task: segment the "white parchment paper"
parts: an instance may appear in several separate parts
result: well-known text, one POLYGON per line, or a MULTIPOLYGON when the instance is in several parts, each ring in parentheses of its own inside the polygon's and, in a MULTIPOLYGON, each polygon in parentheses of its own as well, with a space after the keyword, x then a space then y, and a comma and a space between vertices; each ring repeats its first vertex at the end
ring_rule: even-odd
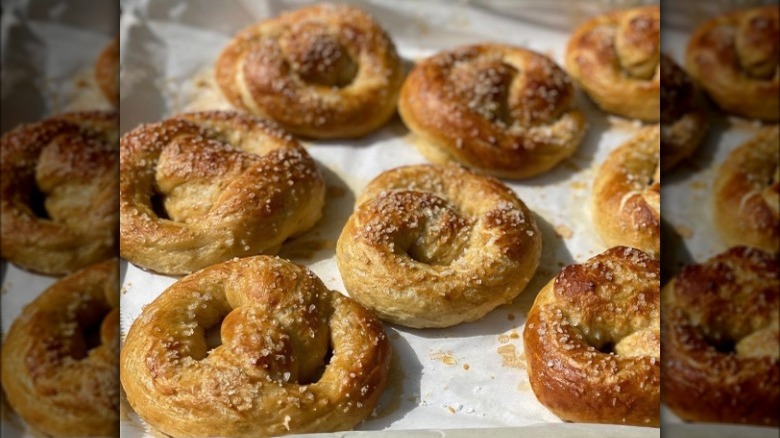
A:
MULTIPOLYGON (((548 174, 510 185, 535 213, 544 240, 540 269, 524 293, 512 304, 500 307, 480 321, 440 330, 416 330, 385 324, 395 353, 388 387, 373 415, 360 426, 359 430, 455 428, 490 428, 561 422, 537 401, 528 383, 521 338, 524 319, 537 291, 566 264, 582 261, 606 249, 590 223, 589 192, 594 168, 639 125, 607 117, 580 95, 579 104, 585 110, 590 126, 586 140, 575 155, 548 174)), ((154 122, 179 112, 216 108, 230 108, 214 86, 212 66, 221 49, 238 30, 263 18, 306 3, 301 1, 221 2, 146 1, 125 1, 122 19, 122 131, 128 131, 143 122, 154 122)), ((397 117, 376 133, 355 141, 310 141, 306 145, 325 175, 329 189, 324 219, 309 232, 284 246, 281 255, 311 268, 332 289, 345 292, 335 261, 335 243, 359 193, 369 181, 383 171, 402 165, 426 162, 414 147, 414 139, 397 117)), ((515 44, 546 53, 561 63, 569 29, 524 20, 484 6, 460 1, 361 1, 358 5, 378 19, 392 37, 402 57, 411 64, 438 51, 464 44, 493 41, 515 44)), ((123 277, 122 328, 124 334, 145 305, 177 279, 151 274, 129 264, 123 277)), ((148 435, 147 427, 130 411, 122 422, 123 436, 148 435)), ((656 436, 658 429, 607 427, 606 431, 656 436)), ((574 9, 562 8, 567 25, 579 21, 574 9)))

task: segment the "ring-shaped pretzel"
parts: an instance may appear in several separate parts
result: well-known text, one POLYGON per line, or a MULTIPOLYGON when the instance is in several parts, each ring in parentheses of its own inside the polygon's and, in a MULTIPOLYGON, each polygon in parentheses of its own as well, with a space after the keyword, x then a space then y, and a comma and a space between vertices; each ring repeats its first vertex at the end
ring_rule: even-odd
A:
POLYGON ((256 24, 242 31, 226 46, 216 63, 216 80, 226 97, 234 106, 271 119, 295 135, 316 138, 347 138, 365 135, 385 123, 395 112, 397 96, 403 78, 401 61, 389 36, 370 15, 352 6, 323 4, 302 8, 256 24))
POLYGON ((2 351, 2 382, 8 402, 24 420, 38 430, 52 436, 119 436, 119 381, 118 370, 119 348, 119 266, 117 258, 89 266, 58 281, 27 306, 14 322, 5 339, 2 351))
POLYGON ((523 335, 529 376, 532 389, 541 403, 565 421, 628 424, 656 427, 659 423, 660 401, 660 263, 643 252, 629 247, 614 247, 580 264, 568 265, 540 291, 528 315, 523 335))
POLYGON ((425 157, 436 164, 459 163, 479 172, 499 177, 522 179, 544 173, 574 153, 584 136, 586 128, 583 114, 573 106, 573 87, 567 74, 548 57, 526 49, 498 44, 485 44, 461 47, 439 53, 417 64, 404 83, 399 102, 399 112, 406 125, 419 137, 416 146, 425 157))
POLYGON ((121 380, 131 407, 152 427, 170 436, 274 436, 293 433, 328 432, 351 429, 371 413, 384 387, 389 366, 390 346, 380 322, 367 310, 349 298, 327 289, 312 272, 301 266, 270 256, 257 256, 218 264, 185 277, 170 287, 145 308, 129 330, 121 354, 121 380), (209 350, 204 333, 214 327, 220 327, 221 345, 209 350))
POLYGON ((580 84, 591 99, 604 111, 624 117, 650 121, 658 121, 660 112, 660 91, 661 87, 659 67, 660 55, 660 9, 657 5, 616 11, 595 17, 587 21, 576 29, 567 47, 566 66, 569 73, 580 84))
POLYGON ((444 327, 478 319, 499 305, 509 303, 522 292, 536 271, 541 254, 541 237, 532 213, 512 191, 495 179, 478 175, 457 166, 418 165, 397 168, 379 175, 364 190, 337 243, 338 265, 347 290, 351 296, 386 320, 411 327, 444 327))
POLYGON ((116 255, 119 217, 117 207, 118 118, 115 112, 95 112, 70 112, 40 122, 21 126, 5 134, 0 141, 0 177, 1 227, 0 252, 3 258, 32 271, 54 275, 65 274, 116 255))
POLYGON ((283 241, 310 228, 320 218, 324 200, 324 180, 311 157, 297 141, 271 123, 248 115, 234 112, 213 111, 181 115, 159 123, 141 126, 121 138, 120 183, 121 253, 126 259, 145 268, 167 274, 184 274, 234 257, 277 252, 283 241))

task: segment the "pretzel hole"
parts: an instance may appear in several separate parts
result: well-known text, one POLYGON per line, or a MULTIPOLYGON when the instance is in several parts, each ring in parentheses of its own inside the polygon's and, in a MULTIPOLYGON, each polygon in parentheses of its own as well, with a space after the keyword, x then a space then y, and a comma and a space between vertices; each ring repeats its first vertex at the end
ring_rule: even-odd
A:
POLYGON ((207 351, 212 350, 222 345, 221 332, 221 323, 209 328, 204 331, 204 337, 207 351))
POLYGON ((614 354, 615 352, 615 343, 611 341, 609 341, 602 344, 603 345, 594 346, 598 351, 604 354, 614 354))
POLYGON ((85 347, 87 351, 91 350, 100 346, 101 342, 100 330, 102 323, 102 318, 95 323, 94 323, 84 328, 82 332, 85 343, 85 347))
POLYGON ((45 194, 41 192, 39 188, 33 183, 30 193, 29 206, 35 216, 42 219, 51 219, 51 218, 45 206, 45 194))
POLYGON ((163 195, 155 191, 150 198, 150 204, 155 215, 157 215, 159 219, 171 220, 171 219, 166 209, 165 210, 163 195))
POLYGON ((333 356, 333 349, 331 345, 329 345, 327 352, 323 360, 323 364, 313 373, 309 376, 300 376, 297 383, 301 385, 308 385, 316 383, 321 379, 330 363, 333 356))
POLYGON ((304 23, 293 32, 289 33, 283 38, 282 43, 286 51, 290 66, 303 81, 319 85, 342 88, 352 83, 358 71, 358 66, 337 36, 333 35, 323 26, 317 23, 304 23))

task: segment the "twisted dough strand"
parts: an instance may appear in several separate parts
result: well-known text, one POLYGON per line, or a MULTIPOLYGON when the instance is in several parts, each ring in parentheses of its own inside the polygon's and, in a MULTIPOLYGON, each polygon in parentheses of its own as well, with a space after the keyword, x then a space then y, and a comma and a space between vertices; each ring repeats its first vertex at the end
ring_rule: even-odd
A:
POLYGON ((777 5, 737 11, 711 19, 701 25, 690 39, 686 54, 686 69, 725 112, 744 117, 773 121, 777 121, 780 116, 780 59, 778 55, 780 19, 780 9, 777 5))
POLYGON ((440 53, 419 63, 409 75, 402 87, 398 110, 407 126, 422 139, 416 144, 421 153, 434 163, 441 164, 456 162, 490 175, 509 178, 528 178, 547 171, 574 152, 584 136, 585 124, 582 114, 573 107, 573 89, 567 76, 552 60, 529 50, 497 44, 485 44, 461 47, 440 53))
POLYGON ((478 319, 499 305, 508 303, 523 291, 538 266, 541 249, 541 237, 531 212, 511 190, 496 180, 478 175, 456 166, 417 165, 401 167, 381 174, 368 185, 362 194, 337 243, 338 265, 346 288, 352 297, 386 320, 411 327, 444 327, 478 319))
POLYGON ((225 95, 234 106, 274 120, 295 135, 317 138, 350 138, 365 135, 385 123, 395 112, 397 96, 402 80, 401 62, 389 37, 373 18, 353 6, 324 4, 302 8, 256 24, 240 32, 225 48, 216 63, 216 80, 225 95))
POLYGON ((580 264, 567 266, 540 291, 528 315, 523 336, 531 386, 540 402, 563 420, 578 422, 616 423, 650 426, 659 425, 660 395, 660 263, 641 251, 626 247, 614 247, 580 264))
POLYGON ((257 256, 215 265, 185 277, 161 294, 132 325, 121 352, 121 380, 131 405, 144 420, 163 433, 174 436, 273 436, 292 433, 325 432, 351 429, 370 414, 384 387, 389 364, 390 346, 381 324, 372 314, 350 299, 327 289, 315 275, 305 268, 277 258, 257 256), (221 345, 208 351, 204 336, 205 330, 221 325, 221 345))
POLYGON ((271 123, 240 113, 212 111, 182 115, 160 123, 142 126, 122 137, 120 173, 121 252, 124 258, 143 267, 170 274, 183 274, 233 257, 262 253, 275 253, 284 240, 308 229, 320 218, 324 199, 324 181, 313 160, 299 143, 271 123))
POLYGON ((27 269, 46 274, 58 275, 68 273, 115 255, 117 248, 118 215, 116 207, 117 197, 118 126, 116 112, 76 112, 53 117, 37 123, 22 126, 4 134, 0 144, 1 158, 0 187, 2 240, 0 238, 0 252, 4 258, 27 269))
POLYGON ((769 254, 753 248, 735 247, 703 263, 687 266, 663 288, 662 330, 663 386, 664 402, 681 418, 692 421, 743 423, 777 426, 780 422, 780 318, 780 280, 777 259, 769 254))
POLYGON ((60 280, 45 291, 22 311, 11 327, 5 339, 2 352, 2 384, 11 406, 26 422, 42 432, 54 436, 118 436, 119 424, 118 358, 119 354, 119 295, 118 260, 112 259, 87 267, 60 280), (92 332, 99 330, 97 346, 90 346, 92 332))
POLYGON ((578 81, 589 96, 603 110, 620 116, 648 121, 658 121, 660 113, 660 10, 657 5, 616 11, 592 18, 576 29, 567 47, 566 58, 566 68, 573 78, 578 81))

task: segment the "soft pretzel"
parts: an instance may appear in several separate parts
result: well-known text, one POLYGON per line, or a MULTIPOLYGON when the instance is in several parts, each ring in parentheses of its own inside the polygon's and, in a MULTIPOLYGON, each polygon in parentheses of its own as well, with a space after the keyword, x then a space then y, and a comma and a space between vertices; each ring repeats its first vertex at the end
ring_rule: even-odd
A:
POLYGON ((728 246, 747 245, 777 254, 780 246, 780 129, 776 126, 762 128, 754 138, 732 151, 721 166, 715 180, 713 197, 714 219, 718 231, 721 237, 728 246))
POLYGON ((41 122, 21 126, 5 134, 0 142, 2 156, 0 177, 1 227, 0 252, 3 258, 24 268, 41 273, 56 275, 64 274, 116 255, 118 227, 117 199, 118 117, 115 112, 75 112, 49 118, 41 122))
POLYGON ((118 260, 112 259, 89 266, 58 281, 27 306, 14 322, 5 339, 2 351, 2 383, 8 401, 13 408, 27 423, 43 433, 53 436, 119 436, 119 379, 118 375, 119 339, 119 295, 118 260))
POLYGON ((777 426, 780 422, 780 329, 779 317, 780 267, 776 258, 755 248, 735 247, 703 263, 686 266, 663 289, 662 338, 663 400, 683 420, 694 421, 761 424, 777 426))
POLYGON ((721 109, 728 113, 744 117, 773 121, 777 121, 780 115, 780 73, 778 51, 778 34, 780 10, 777 5, 740 10, 711 19, 698 27, 689 41, 686 54, 686 68, 721 109))
POLYGON ((456 162, 490 175, 517 179, 531 177, 545 172, 575 152, 584 136, 586 127, 582 113, 573 106, 573 88, 567 74, 546 56, 524 49, 495 43, 461 47, 440 53, 417 64, 404 83, 399 102, 399 112, 407 127, 419 137, 417 147, 426 158, 437 164, 456 162))
POLYGON ((662 88, 661 86, 661 168, 663 172, 670 170, 683 160, 692 155, 701 143, 707 131, 707 123, 704 113, 695 105, 695 91, 692 81, 685 71, 681 68, 668 56, 662 54, 660 67, 662 88))
POLYGON ((119 59, 120 53, 119 38, 114 38, 101 52, 95 64, 95 79, 99 88, 104 96, 114 107, 118 107, 119 103, 119 91, 118 87, 119 79, 119 59))
POLYGON ((122 137, 120 171, 121 255, 141 267, 167 274, 184 274, 234 257, 277 252, 283 241, 310 228, 321 217, 325 187, 324 180, 311 157, 298 142, 271 123, 250 116, 232 112, 211 111, 181 115, 159 123, 142 126, 122 137))
POLYGON ((602 110, 624 117, 658 122, 660 113, 660 74, 659 70, 660 52, 660 8, 656 5, 615 11, 592 18, 578 27, 569 42, 566 53, 566 67, 570 75, 577 80, 588 95, 602 110))
POLYGON ((541 238, 532 213, 512 191, 495 179, 478 175, 455 166, 416 165, 397 168, 383 173, 371 182, 357 200, 356 207, 337 242, 337 261, 346 289, 352 297, 388 321, 411 327, 444 327, 478 319, 499 305, 511 302, 525 287, 534 274, 540 260, 541 238))
POLYGON ((380 127, 395 113, 397 96, 402 80, 402 65, 391 39, 375 20, 366 13, 352 6, 323 4, 302 8, 261 22, 243 30, 227 45, 216 62, 216 81, 229 101, 236 107, 273 119, 292 134, 316 138, 345 138, 362 136, 380 127))
POLYGON ((614 247, 580 264, 568 265, 540 291, 528 315, 523 335, 530 384, 539 401, 563 420, 578 422, 618 423, 657 427, 659 423, 660 397, 660 263, 642 251, 626 247, 614 247))
POLYGON ((656 257, 660 256, 660 167, 659 158, 660 130, 658 125, 642 129, 630 140, 610 153, 598 171, 594 181, 592 193, 592 208, 594 223, 598 231, 608 246, 624 245, 641 249, 650 253, 656 257))
POLYGON ((152 427, 170 436, 206 436, 249 437, 347 430, 358 424, 371 413, 385 385, 391 351, 381 324, 372 314, 351 299, 327 289, 315 275, 304 267, 274 257, 257 256, 214 265, 183 278, 163 292, 134 322, 126 338, 121 354, 121 380, 131 407, 152 427), (208 351, 204 331, 220 326, 222 344, 208 351))

